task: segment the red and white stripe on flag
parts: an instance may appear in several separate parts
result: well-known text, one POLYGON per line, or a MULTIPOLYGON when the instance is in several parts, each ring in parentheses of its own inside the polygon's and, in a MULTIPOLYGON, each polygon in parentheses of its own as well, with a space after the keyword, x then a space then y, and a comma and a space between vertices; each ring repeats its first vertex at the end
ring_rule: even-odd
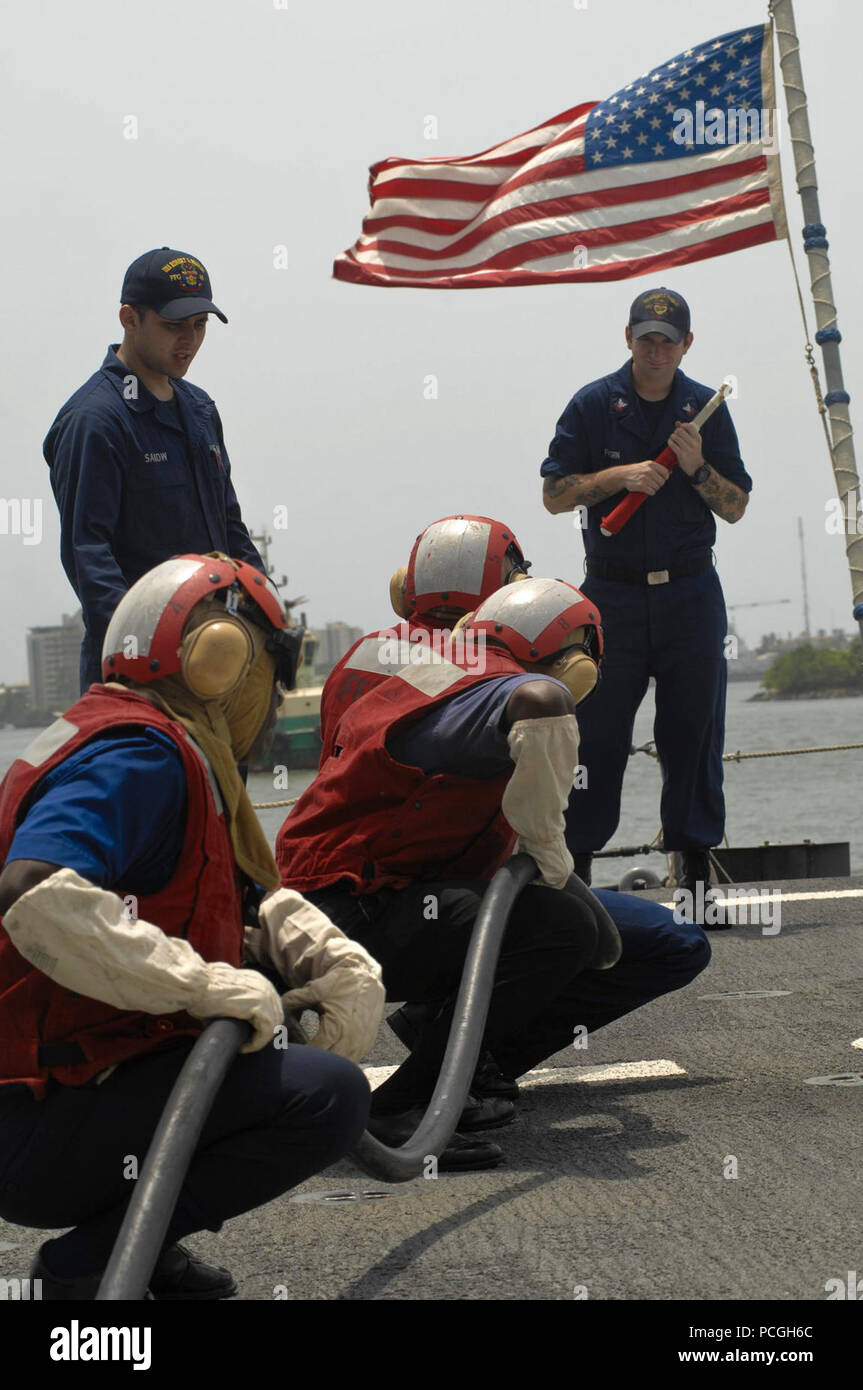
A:
POLYGON ((367 285, 454 289, 622 279, 740 250, 787 235, 780 176, 771 26, 758 24, 691 47, 602 101, 579 105, 526 132, 472 157, 411 160, 388 158, 370 168, 370 208, 357 243, 334 261, 335 278, 367 285))

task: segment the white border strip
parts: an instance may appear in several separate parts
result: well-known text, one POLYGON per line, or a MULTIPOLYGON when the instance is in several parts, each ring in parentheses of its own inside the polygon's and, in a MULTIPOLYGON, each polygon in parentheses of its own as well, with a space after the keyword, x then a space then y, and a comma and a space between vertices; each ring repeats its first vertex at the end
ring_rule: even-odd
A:
MULTIPOLYGON (((848 898, 863 898, 863 889, 839 890, 825 890, 820 892, 802 893, 786 893, 780 888, 768 890, 768 893, 780 893, 782 903, 839 899, 848 898)), ((729 904, 750 905, 763 902, 768 903, 773 900, 764 894, 757 894, 746 897, 729 899, 729 904)), ((734 884, 710 884, 721 893, 728 888, 734 888, 734 884)), ((677 905, 673 900, 660 904, 672 910, 677 905)))
MULTIPOLYGON (((646 1079, 658 1077, 686 1075, 686 1071, 672 1060, 656 1059, 588 1066, 557 1067, 537 1069, 527 1073, 519 1082, 520 1087, 565 1082, 594 1082, 618 1080, 646 1079)), ((398 1069, 394 1066, 364 1067, 365 1074, 373 1089, 380 1085, 398 1069)))

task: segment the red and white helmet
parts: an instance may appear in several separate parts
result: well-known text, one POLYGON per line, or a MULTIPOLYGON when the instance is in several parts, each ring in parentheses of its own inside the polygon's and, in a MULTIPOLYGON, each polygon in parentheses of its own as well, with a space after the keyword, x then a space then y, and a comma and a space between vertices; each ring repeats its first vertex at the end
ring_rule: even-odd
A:
POLYGON ((583 698, 596 684, 603 648, 601 617, 598 607, 574 586, 558 579, 530 577, 520 583, 499 589, 457 625, 457 630, 484 634, 484 640, 504 646, 521 665, 528 669, 538 665, 568 686, 577 700, 583 698))
POLYGON ((235 688, 249 670, 254 651, 242 624, 244 619, 267 632, 266 648, 274 656, 277 678, 290 689, 293 685, 301 632, 289 628, 285 611, 274 584, 252 565, 220 555, 186 554, 160 563, 134 583, 120 602, 109 623, 102 650, 102 679, 123 675, 142 685, 179 672, 195 692, 211 698, 235 688), (183 639, 184 628, 195 605, 214 595, 223 595, 225 615, 214 615, 209 624, 183 639))
POLYGON ((529 565, 511 528, 489 517, 459 514, 441 519, 426 527, 417 537, 406 569, 393 576, 391 595, 399 615, 410 619, 420 618, 434 610, 443 608, 461 612, 471 611, 486 597, 513 578, 526 576, 529 565))

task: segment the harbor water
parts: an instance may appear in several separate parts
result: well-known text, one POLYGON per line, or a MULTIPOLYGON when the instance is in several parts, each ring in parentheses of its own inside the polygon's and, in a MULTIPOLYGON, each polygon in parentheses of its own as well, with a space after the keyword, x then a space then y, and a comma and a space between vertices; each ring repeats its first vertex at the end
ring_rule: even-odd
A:
MULTIPOLYGON (((776 757, 725 764, 728 843, 732 846, 754 846, 765 842, 850 841, 851 873, 863 874, 863 837, 861 833, 863 769, 863 749, 842 752, 776 757)), ((726 752, 788 749, 863 741, 863 699, 857 697, 751 702, 759 687, 756 682, 729 682, 726 727, 726 752)), ((624 785, 622 815, 613 845, 638 845, 652 842, 659 828, 660 773, 656 760, 642 753, 632 756, 624 785)), ((284 773, 275 778, 265 773, 251 774, 248 787, 254 803, 296 796, 313 780, 313 770, 288 772, 288 788, 284 789, 284 773)), ((16 756, 30 743, 39 730, 0 729, 0 773, 4 773, 16 756)), ((636 720, 634 743, 639 746, 652 738, 653 696, 649 691, 636 720)), ((258 812, 271 843, 287 811, 283 807, 258 812)), ((613 882, 632 860, 614 860, 597 870, 595 882, 613 882)), ((660 872, 665 860, 657 855, 639 859, 660 872)))

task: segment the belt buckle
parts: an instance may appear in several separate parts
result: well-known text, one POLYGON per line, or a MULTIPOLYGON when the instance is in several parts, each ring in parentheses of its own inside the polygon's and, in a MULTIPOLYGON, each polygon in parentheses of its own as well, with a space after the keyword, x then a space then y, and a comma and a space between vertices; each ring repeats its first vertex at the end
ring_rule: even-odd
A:
POLYGON ((661 585, 669 582, 670 578, 669 571, 666 569, 647 572, 647 581, 648 585, 661 585))

